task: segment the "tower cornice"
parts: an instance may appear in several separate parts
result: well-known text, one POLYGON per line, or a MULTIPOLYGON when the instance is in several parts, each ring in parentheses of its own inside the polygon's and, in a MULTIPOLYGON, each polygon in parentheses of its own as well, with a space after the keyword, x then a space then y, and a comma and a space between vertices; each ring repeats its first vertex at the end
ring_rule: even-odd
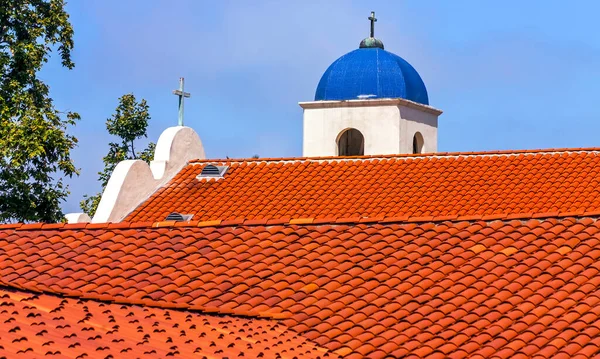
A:
POLYGON ((444 112, 431 106, 400 98, 382 98, 380 99, 360 99, 352 100, 330 101, 321 101, 299 102, 299 106, 305 109, 330 108, 349 107, 361 107, 380 106, 399 105, 421 110, 421 111, 433 114, 437 116, 441 115, 444 112))

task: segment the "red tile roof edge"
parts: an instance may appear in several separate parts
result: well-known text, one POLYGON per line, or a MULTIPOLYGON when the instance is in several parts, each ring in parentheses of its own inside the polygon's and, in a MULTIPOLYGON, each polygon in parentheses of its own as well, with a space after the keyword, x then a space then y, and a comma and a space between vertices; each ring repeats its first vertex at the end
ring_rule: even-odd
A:
POLYGON ((132 222, 80 223, 73 224, 61 223, 22 223, 0 224, 0 230, 15 230, 19 231, 38 230, 69 230, 92 229, 136 229, 159 228, 204 227, 264 226, 276 225, 320 225, 329 224, 333 225, 346 224, 366 224, 415 223, 465 222, 476 221, 515 220, 584 217, 600 217, 600 210, 593 211, 534 213, 509 213, 485 215, 475 215, 457 216, 453 215, 439 216, 426 216, 376 217, 372 218, 364 217, 339 218, 335 217, 321 218, 291 218, 279 219, 274 218, 260 219, 213 220, 205 221, 188 221, 132 222))
POLYGON ((101 303, 125 305, 134 305, 147 307, 195 312, 217 316, 226 316, 246 318, 252 318, 274 320, 280 321, 289 317, 282 313, 276 313, 249 311, 242 311, 238 310, 234 311, 212 307, 184 304, 180 304, 164 301, 159 301, 148 299, 135 299, 120 297, 101 295, 97 295, 87 292, 85 293, 75 290, 64 289, 64 292, 59 293, 54 291, 40 290, 22 286, 18 284, 13 284, 9 285, 0 285, 0 289, 17 290, 35 294, 49 295, 62 298, 67 298, 89 300, 101 303))
POLYGON ((472 156, 482 156, 532 154, 545 153, 583 152, 600 152, 600 147, 592 147, 588 148, 559 148, 537 149, 507 150, 481 151, 451 152, 438 152, 432 153, 410 154, 371 155, 359 156, 334 156, 312 157, 295 157, 273 158, 269 157, 261 158, 216 159, 200 159, 190 160, 189 163, 196 163, 200 164, 220 162, 228 163, 237 162, 278 162, 297 161, 314 160, 318 161, 337 160, 361 160, 384 159, 404 158, 443 157, 472 156))

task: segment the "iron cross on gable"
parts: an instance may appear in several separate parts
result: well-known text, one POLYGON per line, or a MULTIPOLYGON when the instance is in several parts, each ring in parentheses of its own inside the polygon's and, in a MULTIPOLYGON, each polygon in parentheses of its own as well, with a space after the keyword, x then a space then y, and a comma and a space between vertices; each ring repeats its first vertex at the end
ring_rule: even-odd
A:
POLYGON ((372 10, 371 15, 368 19, 371 23, 370 36, 372 38, 374 38, 374 33, 375 23, 377 20, 377 18, 375 16, 375 12, 373 11, 372 10))
POLYGON ((178 125, 183 127, 184 123, 184 98, 188 98, 192 95, 188 92, 184 92, 184 79, 182 76, 179 80, 179 89, 177 90, 173 90, 173 94, 177 95, 179 98, 179 106, 178 125))

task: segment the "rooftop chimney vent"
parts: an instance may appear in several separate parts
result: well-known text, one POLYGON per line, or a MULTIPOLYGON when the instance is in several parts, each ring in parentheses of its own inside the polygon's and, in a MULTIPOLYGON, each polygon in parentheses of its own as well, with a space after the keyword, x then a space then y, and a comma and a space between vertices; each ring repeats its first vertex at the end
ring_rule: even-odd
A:
POLYGON ((227 172, 228 166, 218 166, 209 164, 204 167, 201 172, 197 177, 198 179, 207 178, 223 178, 224 174, 227 172))
POLYGON ((192 219, 193 215, 191 214, 181 214, 176 212, 172 212, 167 216, 165 220, 168 221, 178 221, 176 222, 183 221, 188 221, 192 219))

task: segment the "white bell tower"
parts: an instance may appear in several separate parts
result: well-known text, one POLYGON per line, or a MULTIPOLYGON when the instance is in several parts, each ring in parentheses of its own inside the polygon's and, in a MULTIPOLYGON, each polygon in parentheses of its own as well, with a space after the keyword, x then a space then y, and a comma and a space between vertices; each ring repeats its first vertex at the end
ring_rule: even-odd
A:
POLYGON ((384 50, 383 42, 374 37, 376 17, 373 11, 370 17, 370 36, 361 41, 359 48, 344 55, 331 64, 322 76, 317 88, 314 101, 298 103, 304 109, 303 120, 303 157, 324 156, 345 156, 401 154, 437 152, 437 138, 438 118, 442 111, 429 106, 429 99, 425 85, 417 71, 406 61, 393 53, 384 50))
POLYGON ((303 128, 303 156, 307 157, 324 156, 344 156, 425 153, 437 152, 437 138, 438 116, 443 112, 432 107, 399 98, 387 98, 385 99, 299 102, 304 111, 303 128))

